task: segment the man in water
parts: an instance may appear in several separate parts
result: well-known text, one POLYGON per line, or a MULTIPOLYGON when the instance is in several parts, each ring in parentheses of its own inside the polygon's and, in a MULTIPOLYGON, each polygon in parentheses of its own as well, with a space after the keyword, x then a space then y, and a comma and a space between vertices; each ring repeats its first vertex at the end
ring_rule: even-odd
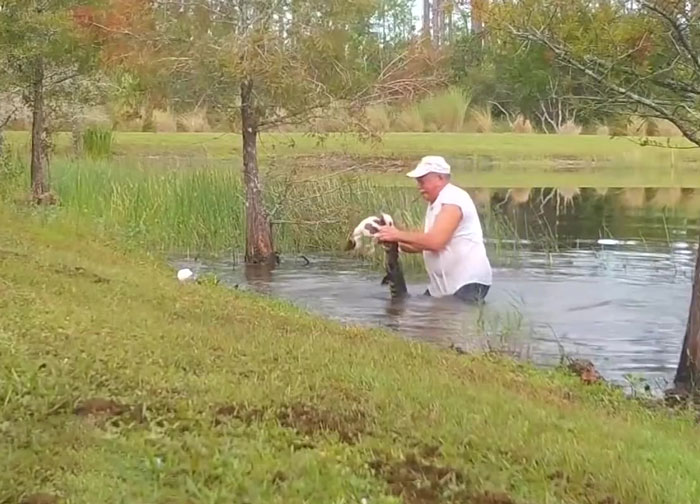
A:
POLYGON ((420 193, 428 203, 423 232, 402 230, 389 226, 381 226, 376 238, 383 241, 398 242, 402 251, 412 253, 422 252, 429 278, 429 285, 425 294, 436 297, 453 296, 467 302, 479 303, 484 300, 492 283, 492 269, 484 246, 482 229, 475 205, 468 193, 450 182, 450 166, 442 156, 425 156, 407 176, 415 179, 420 193))

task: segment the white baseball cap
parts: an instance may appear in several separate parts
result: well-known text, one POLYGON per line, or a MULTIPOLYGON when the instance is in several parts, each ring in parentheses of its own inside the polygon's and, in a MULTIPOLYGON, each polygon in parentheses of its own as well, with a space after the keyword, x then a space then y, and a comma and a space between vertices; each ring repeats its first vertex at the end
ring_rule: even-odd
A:
POLYGON ((431 172, 445 174, 450 174, 450 166, 442 156, 434 156, 432 155, 423 157, 414 169, 407 174, 408 177, 415 178, 419 178, 431 172))

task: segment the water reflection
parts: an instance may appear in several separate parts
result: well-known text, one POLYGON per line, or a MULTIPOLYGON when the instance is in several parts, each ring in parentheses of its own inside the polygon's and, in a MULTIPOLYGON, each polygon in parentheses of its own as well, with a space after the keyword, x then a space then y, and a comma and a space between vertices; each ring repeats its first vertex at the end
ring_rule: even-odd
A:
POLYGON ((677 187, 670 188, 660 188, 656 190, 656 192, 652 198, 650 204, 656 208, 676 208, 681 201, 683 194, 682 189, 677 187))
POLYGON ((271 287, 271 283, 273 279, 273 273, 275 268, 274 264, 244 264, 242 266, 246 283, 257 291, 268 295, 272 293, 271 287))
MULTIPOLYGON (((700 190, 692 188, 584 188, 560 187, 556 188, 514 188, 506 189, 490 188, 488 205, 478 208, 484 220, 487 238, 494 239, 510 239, 534 242, 532 246, 541 245, 544 239, 551 245, 556 241, 557 248, 571 246, 600 239, 626 238, 647 241, 672 242, 679 237, 693 236, 697 231, 700 218, 700 190)), ((483 198, 484 189, 468 189, 471 194, 483 198)))
POLYGON ((686 323, 697 239, 700 198, 695 190, 632 188, 522 188, 469 190, 488 204, 483 212, 487 222, 497 213, 507 222, 516 247, 496 253, 496 239, 487 233, 489 251, 494 260, 494 283, 483 309, 424 296, 425 282, 408 283, 410 298, 400 301, 391 301, 388 288, 379 284, 382 275, 347 256, 312 256, 307 267, 294 258, 284 258, 276 269, 238 265, 230 261, 205 261, 195 264, 186 260, 174 260, 176 266, 191 266, 197 273, 215 272, 226 285, 244 284, 247 288, 288 299, 310 310, 346 323, 388 327, 404 337, 446 346, 455 345, 469 350, 505 342, 543 364, 558 362, 561 348, 571 355, 592 359, 608 379, 623 381, 625 373, 639 373, 650 379, 672 380, 686 323), (544 234, 558 246, 554 249, 537 245, 544 234))

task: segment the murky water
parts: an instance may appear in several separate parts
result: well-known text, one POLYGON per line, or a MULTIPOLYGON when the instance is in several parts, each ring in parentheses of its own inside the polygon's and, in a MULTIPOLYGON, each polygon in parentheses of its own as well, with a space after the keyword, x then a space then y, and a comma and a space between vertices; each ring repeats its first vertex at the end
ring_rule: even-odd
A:
POLYGON ((410 298, 402 302, 391 302, 388 288, 379 284, 382 275, 350 257, 308 256, 310 264, 298 257, 286 257, 273 272, 225 260, 190 261, 179 257, 172 262, 177 267, 189 266, 199 274, 214 272, 225 285, 236 285, 289 300, 316 313, 351 324, 382 326, 397 331, 402 337, 470 349, 491 346, 510 349, 543 365, 557 363, 562 351, 571 356, 591 359, 607 378, 625 384, 627 374, 640 375, 660 387, 672 380, 687 319, 700 214, 693 206, 684 206, 691 190, 560 190, 547 200, 551 190, 528 191, 530 198, 523 198, 524 190, 489 190, 488 197, 479 199, 481 207, 495 208, 511 227, 512 239, 489 240, 488 246, 494 267, 494 283, 483 311, 448 300, 439 300, 423 296, 425 285, 421 278, 409 283, 410 298), (519 193, 520 202, 513 205, 513 195, 519 193))

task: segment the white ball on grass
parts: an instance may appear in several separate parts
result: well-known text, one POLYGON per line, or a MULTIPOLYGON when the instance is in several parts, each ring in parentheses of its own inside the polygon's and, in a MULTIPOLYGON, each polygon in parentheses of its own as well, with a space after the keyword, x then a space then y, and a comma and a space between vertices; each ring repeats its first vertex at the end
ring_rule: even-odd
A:
POLYGON ((184 269, 180 269, 177 273, 177 277, 179 281, 185 281, 191 278, 194 274, 189 268, 182 268, 184 269))

